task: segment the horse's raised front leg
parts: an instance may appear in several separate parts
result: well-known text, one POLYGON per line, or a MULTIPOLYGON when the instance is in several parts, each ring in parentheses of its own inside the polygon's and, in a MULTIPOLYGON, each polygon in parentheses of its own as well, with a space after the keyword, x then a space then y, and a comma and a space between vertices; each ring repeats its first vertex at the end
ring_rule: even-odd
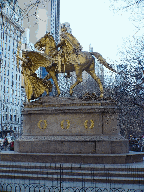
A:
POLYGON ((70 87, 70 94, 71 96, 73 92, 73 88, 77 85, 82 82, 82 71, 80 69, 80 67, 79 69, 76 65, 75 68, 77 79, 75 83, 70 87))
POLYGON ((60 95, 60 91, 57 80, 56 75, 54 70, 50 71, 49 72, 49 73, 53 80, 57 89, 58 95, 59 96, 60 95))
POLYGON ((103 98, 104 94, 103 87, 100 79, 98 79, 100 78, 96 76, 94 68, 93 70, 86 70, 91 76, 98 84, 100 89, 100 98, 103 98))

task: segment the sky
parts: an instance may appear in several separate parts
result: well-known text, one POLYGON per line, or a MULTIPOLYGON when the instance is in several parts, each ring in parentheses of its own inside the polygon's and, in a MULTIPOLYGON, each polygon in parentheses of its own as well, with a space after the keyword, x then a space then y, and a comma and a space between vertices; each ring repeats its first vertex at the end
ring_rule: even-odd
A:
POLYGON ((111 5, 109 0, 88 0, 90 1, 84 0, 61 0, 60 9, 60 19, 61 23, 65 22, 69 22, 72 29, 73 34, 78 40, 83 47, 84 52, 85 51, 89 51, 89 43, 93 47, 93 51, 101 53, 104 57, 108 57, 112 59, 115 59, 118 51, 118 48, 121 47, 124 38, 131 37, 134 33, 134 27, 132 23, 129 19, 129 15, 127 13, 119 14, 114 14, 114 12, 110 9, 110 5, 111 5))
MULTIPOLYGON (((119 49, 122 45, 124 39, 128 37, 132 37, 135 32, 135 27, 129 19, 129 14, 126 12, 122 14, 118 14, 114 13, 110 7, 110 0, 60 0, 60 23, 69 22, 72 30, 72 33, 77 39, 82 46, 84 51, 89 51, 89 45, 93 46, 93 51, 101 53, 105 58, 109 58, 110 60, 114 60, 117 58, 117 54, 119 49)), ((37 29, 35 25, 33 28, 33 33, 32 31, 30 39, 34 38, 34 43, 41 37, 45 34, 46 27, 45 16, 46 18, 46 13, 43 8, 37 12, 37 17, 39 21, 39 29, 37 29)), ((18 2, 22 5, 24 1, 20 0, 18 2)), ((35 21, 31 21, 30 25, 32 26, 35 21)), ((31 0, 25 0, 28 4, 31 0)))

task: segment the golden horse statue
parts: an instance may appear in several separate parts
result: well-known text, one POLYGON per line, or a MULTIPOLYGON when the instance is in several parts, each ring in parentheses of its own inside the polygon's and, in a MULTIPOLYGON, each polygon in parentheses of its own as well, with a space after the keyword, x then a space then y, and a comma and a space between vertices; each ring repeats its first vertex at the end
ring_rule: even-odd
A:
MULTIPOLYGON (((82 82, 82 72, 85 71, 90 74, 93 79, 98 83, 100 90, 100 98, 103 98, 103 87, 99 77, 96 76, 95 71, 95 60, 94 55, 98 60, 98 61, 110 70, 114 72, 116 72, 115 70, 111 68, 109 64, 106 61, 99 53, 95 52, 91 52, 79 51, 77 54, 75 51, 71 46, 73 42, 62 42, 66 44, 65 45, 66 49, 64 51, 63 46, 60 45, 56 46, 54 39, 50 34, 46 34, 45 36, 40 39, 36 44, 35 42, 35 47, 39 50, 44 50, 44 54, 48 56, 47 57, 51 58, 51 65, 50 63, 46 66, 45 67, 48 73, 48 75, 43 79, 45 80, 51 78, 53 79, 57 89, 58 95, 60 94, 60 90, 58 84, 56 76, 57 73, 65 73, 69 74, 71 72, 75 71, 77 79, 75 83, 70 87, 70 94, 71 96, 73 92, 73 88, 81 82, 82 82), (58 50, 58 47, 60 47, 60 50, 58 50)), ((68 36, 72 36, 71 34, 67 33, 68 36)))
POLYGON ((40 51, 22 51, 22 58, 20 58, 18 54, 16 58, 22 60, 22 73, 24 77, 26 94, 28 100, 34 98, 38 98, 45 90, 48 94, 52 89, 52 85, 48 79, 52 78, 56 86, 58 95, 60 95, 60 91, 57 80, 56 75, 58 73, 67 73, 69 77, 70 72, 75 71, 77 79, 75 83, 70 87, 70 96, 73 92, 73 88, 81 82, 82 82, 82 73, 84 70, 91 75, 94 80, 98 83, 100 90, 100 98, 103 98, 103 87, 99 77, 96 76, 95 71, 95 56, 98 61, 110 70, 116 72, 115 70, 111 68, 109 64, 106 61, 99 53, 95 52, 89 52, 81 51, 81 47, 77 40, 73 36, 72 34, 66 32, 61 35, 61 42, 57 46, 53 37, 50 33, 45 34, 40 40, 35 43, 35 47, 40 51), (35 72, 40 67, 45 67, 48 74, 44 79, 39 78, 35 72))

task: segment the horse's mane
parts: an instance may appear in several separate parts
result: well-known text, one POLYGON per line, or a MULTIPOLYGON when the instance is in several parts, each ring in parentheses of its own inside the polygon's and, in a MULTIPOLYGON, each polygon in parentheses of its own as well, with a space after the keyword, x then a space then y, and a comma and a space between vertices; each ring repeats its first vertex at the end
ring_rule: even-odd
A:
POLYGON ((50 33, 49 31, 48 33, 47 33, 36 42, 36 43, 40 42, 42 38, 46 38, 45 39, 49 38, 51 42, 52 41, 54 44, 55 42, 55 41, 53 37, 50 33))

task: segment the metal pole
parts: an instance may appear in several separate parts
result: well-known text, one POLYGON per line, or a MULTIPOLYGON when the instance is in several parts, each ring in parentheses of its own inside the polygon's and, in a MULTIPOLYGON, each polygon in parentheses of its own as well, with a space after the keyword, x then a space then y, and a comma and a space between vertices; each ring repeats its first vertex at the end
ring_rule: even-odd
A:
POLYGON ((60 192, 61 192, 61 163, 60 165, 60 192))

